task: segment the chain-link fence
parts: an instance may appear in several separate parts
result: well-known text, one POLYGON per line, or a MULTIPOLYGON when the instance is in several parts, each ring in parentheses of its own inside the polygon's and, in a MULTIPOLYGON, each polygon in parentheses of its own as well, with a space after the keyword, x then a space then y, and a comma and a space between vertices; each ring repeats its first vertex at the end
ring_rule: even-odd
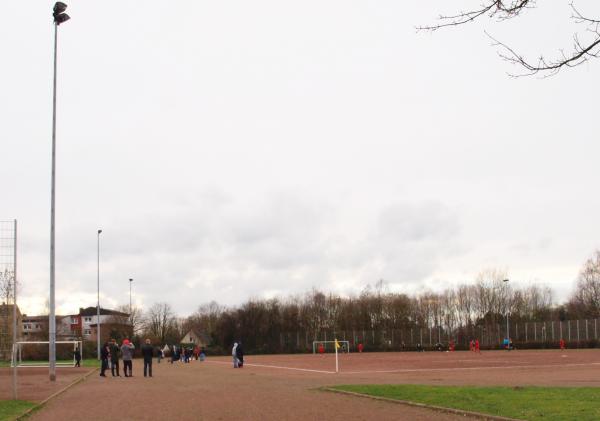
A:
POLYGON ((10 359, 11 351, 13 340, 13 328, 15 296, 16 268, 16 221, 0 221, 0 360, 5 360, 10 359))
MULTIPOLYGON (((273 346, 272 352, 312 352, 313 341, 328 341, 336 339, 349 341, 352 351, 361 342, 366 350, 377 351, 405 351, 416 350, 419 343, 424 349, 447 349, 449 343, 454 342, 456 349, 469 349, 469 342, 473 339, 479 340, 482 349, 500 349, 507 334, 507 324, 499 324, 477 325, 452 329, 441 327, 417 327, 401 329, 363 330, 349 330, 335 331, 331 329, 322 329, 317 334, 301 331, 280 334, 280 343, 273 346)), ((515 347, 523 349, 532 348, 558 348, 562 338, 568 348, 586 348, 600 346, 600 322, 596 319, 584 320, 550 321, 509 323, 509 335, 515 347)))

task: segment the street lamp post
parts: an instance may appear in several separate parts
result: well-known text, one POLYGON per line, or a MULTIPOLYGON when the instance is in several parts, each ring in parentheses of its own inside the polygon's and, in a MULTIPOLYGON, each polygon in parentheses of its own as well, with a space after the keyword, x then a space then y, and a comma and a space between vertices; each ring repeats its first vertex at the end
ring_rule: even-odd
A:
MULTIPOLYGON (((509 322, 509 310, 507 305, 506 316, 506 335, 508 342, 508 347, 510 347, 510 341, 509 322)), ((509 281, 509 279, 504 279, 503 281, 504 283, 508 283, 509 281)))
POLYGON ((100 330, 101 330, 100 323, 100 299, 99 295, 100 289, 100 235, 102 232, 101 228, 97 232, 97 357, 100 361, 100 339, 101 335, 100 330))
POLYGON ((132 285, 133 279, 131 278, 129 278, 130 294, 130 304, 129 308, 130 318, 131 320, 132 306, 132 285))
POLYGON ((56 381, 56 331, 55 308, 55 194, 56 162, 56 98, 57 76, 57 42, 58 26, 71 18, 65 12, 67 5, 61 2, 56 2, 53 8, 54 34, 54 54, 53 97, 52 134, 51 194, 50 249, 50 286, 49 309, 49 377, 50 381, 56 381))

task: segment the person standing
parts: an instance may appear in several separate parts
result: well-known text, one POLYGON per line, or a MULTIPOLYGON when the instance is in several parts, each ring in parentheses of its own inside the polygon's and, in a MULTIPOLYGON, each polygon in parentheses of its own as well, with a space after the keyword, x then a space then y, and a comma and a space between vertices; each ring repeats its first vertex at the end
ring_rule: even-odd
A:
POLYGON ((152 363, 153 353, 154 349, 151 343, 150 339, 145 339, 145 345, 141 346, 141 350, 144 362, 144 377, 147 377, 147 373, 152 378, 152 363))
POLYGON ((82 367, 80 366, 81 356, 81 352, 79 347, 78 345, 75 349, 74 353, 75 363, 75 367, 82 367))
POLYGON ((115 339, 111 339, 110 346, 111 373, 114 378, 115 374, 115 370, 116 372, 116 376, 120 377, 119 368, 119 355, 120 349, 115 339))
POLYGON ((163 357, 163 352, 160 346, 158 346, 157 349, 157 363, 159 363, 160 365, 161 360, 163 357))
POLYGON ((121 348, 122 357, 123 361, 123 369, 125 377, 132 377, 132 363, 133 355, 135 348, 134 344, 129 341, 128 339, 124 339, 121 348), (129 376, 128 374, 129 371, 129 376))
POLYGON ((243 367, 244 359, 244 354, 242 344, 242 343, 240 340, 236 349, 236 354, 238 362, 238 368, 242 368, 243 367))
POLYGON ((100 376, 105 377, 106 377, 105 372, 108 368, 108 360, 110 353, 108 342, 105 342, 101 348, 100 353, 101 351, 100 359, 101 357, 101 369, 100 376))
POLYGON ((234 368, 238 368, 238 364, 237 351, 238 344, 239 343, 235 342, 233 347, 232 350, 233 366, 234 368))

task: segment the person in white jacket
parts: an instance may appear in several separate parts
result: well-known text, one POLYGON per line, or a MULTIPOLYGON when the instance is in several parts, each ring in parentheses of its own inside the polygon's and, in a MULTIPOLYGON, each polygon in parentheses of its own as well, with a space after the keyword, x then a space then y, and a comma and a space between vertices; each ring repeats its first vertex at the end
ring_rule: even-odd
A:
POLYGON ((235 342, 232 349, 233 367, 236 368, 240 367, 239 366, 239 361, 237 357, 237 348, 238 344, 239 343, 235 342))

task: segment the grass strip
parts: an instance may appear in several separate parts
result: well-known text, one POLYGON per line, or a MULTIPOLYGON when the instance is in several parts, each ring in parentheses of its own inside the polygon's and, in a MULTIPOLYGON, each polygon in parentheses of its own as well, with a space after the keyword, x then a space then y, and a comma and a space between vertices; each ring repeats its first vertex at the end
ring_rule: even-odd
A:
POLYGON ((32 402, 20 400, 0 400, 0 421, 7 421, 12 420, 27 410, 34 407, 36 404, 32 402))
POLYGON ((342 385, 330 387, 332 389, 359 393, 371 396, 407 401, 492 415, 527 420, 577 420, 600 420, 600 388, 583 387, 567 388, 541 387, 483 387, 404 385, 342 385))
MULTIPOLYGON (((100 367, 100 362, 96 359, 84 359, 80 361, 82 367, 88 367, 93 368, 100 367)), ((31 365, 31 366, 48 364, 48 360, 43 361, 27 361, 23 362, 23 366, 31 365)), ((10 361, 0 361, 0 368, 4 368, 12 366, 10 361)), ((58 360, 57 363, 67 363, 71 364, 73 360, 58 360)), ((70 367, 73 365, 66 365, 62 367, 70 367)))

